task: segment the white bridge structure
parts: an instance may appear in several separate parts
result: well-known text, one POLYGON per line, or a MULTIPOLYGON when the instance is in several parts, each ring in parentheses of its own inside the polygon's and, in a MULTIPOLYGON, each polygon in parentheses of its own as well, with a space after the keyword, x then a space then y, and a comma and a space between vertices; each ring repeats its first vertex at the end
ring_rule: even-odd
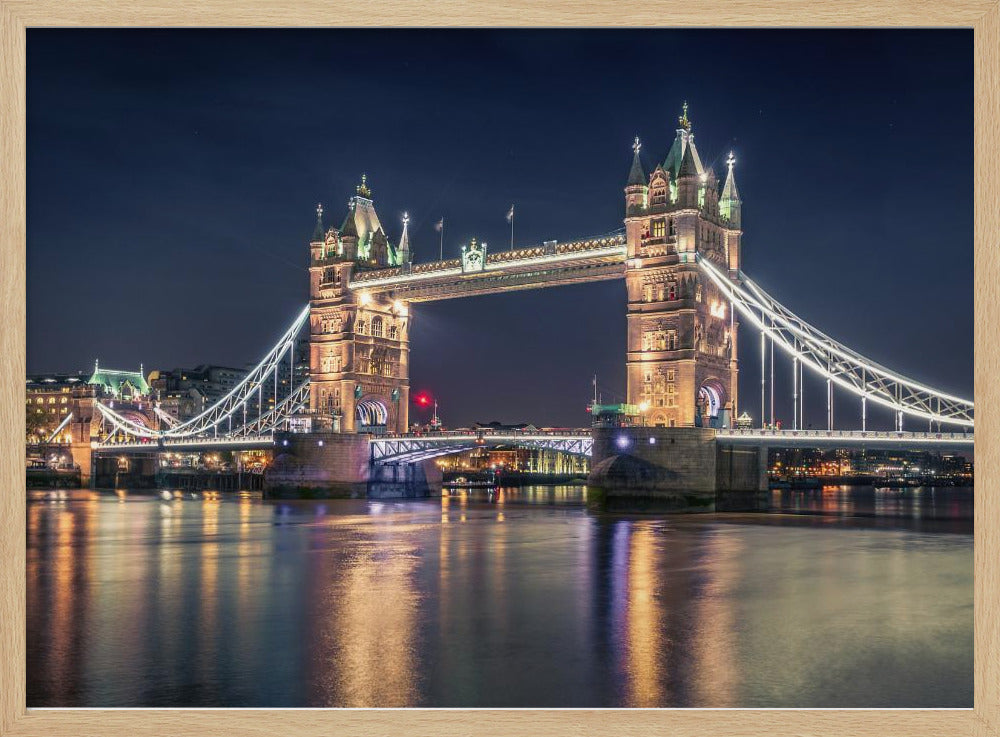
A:
MULTIPOLYGON (((733 279, 708 258, 695 256, 701 271, 728 299, 731 310, 737 311, 760 335, 761 374, 760 429, 718 428, 716 437, 725 443, 776 446, 906 447, 911 448, 972 447, 974 440, 974 402, 924 385, 863 356, 803 321, 740 271, 733 279), (765 426, 769 387, 771 420, 774 416, 774 346, 792 361, 794 419, 790 429, 776 430, 765 426), (803 429, 802 397, 806 370, 826 383, 827 427, 822 430, 803 429), (858 412, 850 429, 834 428, 833 399, 835 389, 856 399, 858 412), (869 431, 867 407, 871 402, 891 409, 895 417, 895 431, 869 431), (765 368, 768 351, 771 356, 770 388, 765 368), (903 429, 907 421, 920 430, 903 429)), ((218 401, 193 418, 182 422, 161 414, 159 425, 151 428, 109 403, 97 402, 102 430, 92 447, 96 453, 115 453, 276 447, 276 433, 290 430, 294 418, 309 407, 310 384, 307 377, 295 378, 295 341, 308 323, 310 308, 304 307, 274 345, 240 383, 218 401), (278 377, 287 364, 288 387, 278 377)), ((592 445, 588 430, 549 432, 493 432, 480 430, 402 435, 372 435, 370 440, 372 464, 414 462, 484 446, 512 444, 590 456, 592 445)), ((527 266, 560 269, 570 281, 580 272, 596 270, 601 278, 610 278, 626 259, 626 247, 622 238, 599 238, 574 243, 572 248, 541 247, 530 255, 531 264, 509 261, 514 277, 530 281, 527 266)), ((459 283, 450 291, 476 293, 489 281, 504 279, 503 259, 496 259, 488 273, 472 275, 468 280, 448 262, 426 265, 417 273, 395 273, 382 277, 366 277, 359 282, 367 289, 405 288, 408 298, 419 300, 424 288, 441 289, 442 278, 470 282, 464 289, 459 283)))

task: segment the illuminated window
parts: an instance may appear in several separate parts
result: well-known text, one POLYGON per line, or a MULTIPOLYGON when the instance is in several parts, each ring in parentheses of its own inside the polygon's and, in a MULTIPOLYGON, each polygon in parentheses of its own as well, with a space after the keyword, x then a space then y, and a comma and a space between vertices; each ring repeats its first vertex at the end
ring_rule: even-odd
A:
POLYGON ((672 282, 667 286, 667 298, 670 302, 676 300, 677 296, 677 292, 676 283, 672 282))
POLYGON ((397 326, 393 325, 389 328, 388 337, 393 340, 398 340, 398 330, 397 326))
POLYGON ((665 237, 666 233, 666 225, 665 221, 661 219, 653 221, 652 226, 652 237, 656 238, 660 238, 665 237))
POLYGON ((669 331, 666 335, 666 342, 665 349, 672 351, 677 349, 677 338, 676 331, 669 331))
POLYGON ((383 321, 381 317, 373 317, 371 325, 371 333, 373 337, 383 337, 383 321))
POLYGON ((647 284, 643 286, 643 301, 648 302, 652 302, 652 285, 647 284))
POLYGON ((356 333, 362 336, 365 332, 365 322, 362 320, 358 320, 356 327, 356 333))

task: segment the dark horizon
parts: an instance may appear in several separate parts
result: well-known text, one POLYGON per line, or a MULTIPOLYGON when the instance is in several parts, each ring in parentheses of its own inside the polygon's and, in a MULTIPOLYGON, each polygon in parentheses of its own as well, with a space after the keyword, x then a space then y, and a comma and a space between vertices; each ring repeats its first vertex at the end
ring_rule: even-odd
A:
MULTIPOLYGON (((316 202, 324 203, 326 224, 339 225, 362 171, 389 237, 397 240, 406 209, 417 262, 438 258, 437 219, 445 217, 445 257, 474 236, 496 250, 510 247, 506 211, 515 203, 515 245, 601 234, 620 229, 632 138, 641 136, 646 170, 667 153, 682 102, 688 101, 700 155, 722 175, 724 156, 733 149, 743 206, 744 271, 810 323, 872 359, 944 391, 972 398, 973 321, 972 30, 746 31, 29 30, 27 47, 28 373, 88 371, 94 361, 118 369, 171 369, 204 363, 241 366, 257 361, 309 298, 306 268, 316 202)), ((616 281, 415 305, 411 345, 411 388, 437 396, 446 425, 496 420, 562 426, 584 425, 595 373, 606 401, 624 400, 625 286, 616 281)), ((742 330, 741 403, 753 409, 760 379, 750 330, 742 330)), ((824 425, 823 389, 818 380, 806 387, 806 422, 824 425)), ((791 398, 780 396, 778 416, 788 417, 791 398)), ((858 411, 842 397, 837 409, 858 411)))

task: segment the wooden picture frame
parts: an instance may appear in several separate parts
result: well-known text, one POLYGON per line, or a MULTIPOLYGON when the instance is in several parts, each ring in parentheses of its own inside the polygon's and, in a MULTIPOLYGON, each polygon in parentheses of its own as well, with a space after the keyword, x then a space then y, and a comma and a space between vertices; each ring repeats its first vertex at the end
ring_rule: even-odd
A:
POLYGON ((534 2, 519 0, 501 7, 453 0, 352 3, 311 0, 277 3, 260 0, 176 0, 169 2, 58 0, 0 0, 0 321, 0 678, 0 735, 244 735, 455 735, 483 734, 748 735, 1000 735, 1000 471, 998 465, 1000 379, 996 375, 1000 359, 994 335, 1000 320, 1000 163, 1000 0, 962 0, 891 2, 785 0, 778 4, 708 0, 699 4, 659 0, 628 4, 607 0, 534 2), (665 26, 875 26, 970 27, 974 29, 975 71, 975 400, 979 404, 975 525, 975 680, 973 709, 939 710, 632 710, 436 710, 86 709, 27 710, 26 705, 25 538, 26 502, 21 461, 24 451, 26 180, 26 29, 31 27, 184 26, 273 26, 665 26))

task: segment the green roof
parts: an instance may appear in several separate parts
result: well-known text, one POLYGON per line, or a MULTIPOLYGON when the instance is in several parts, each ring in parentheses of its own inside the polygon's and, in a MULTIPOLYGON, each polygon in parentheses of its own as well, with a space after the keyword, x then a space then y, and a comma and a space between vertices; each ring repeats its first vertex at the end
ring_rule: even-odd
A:
POLYGON ((95 371, 87 381, 88 385, 97 385, 103 387, 105 391, 116 397, 121 396, 126 387, 131 387, 132 392, 147 396, 150 392, 150 388, 141 371, 123 371, 108 369, 102 369, 95 365, 95 371))

